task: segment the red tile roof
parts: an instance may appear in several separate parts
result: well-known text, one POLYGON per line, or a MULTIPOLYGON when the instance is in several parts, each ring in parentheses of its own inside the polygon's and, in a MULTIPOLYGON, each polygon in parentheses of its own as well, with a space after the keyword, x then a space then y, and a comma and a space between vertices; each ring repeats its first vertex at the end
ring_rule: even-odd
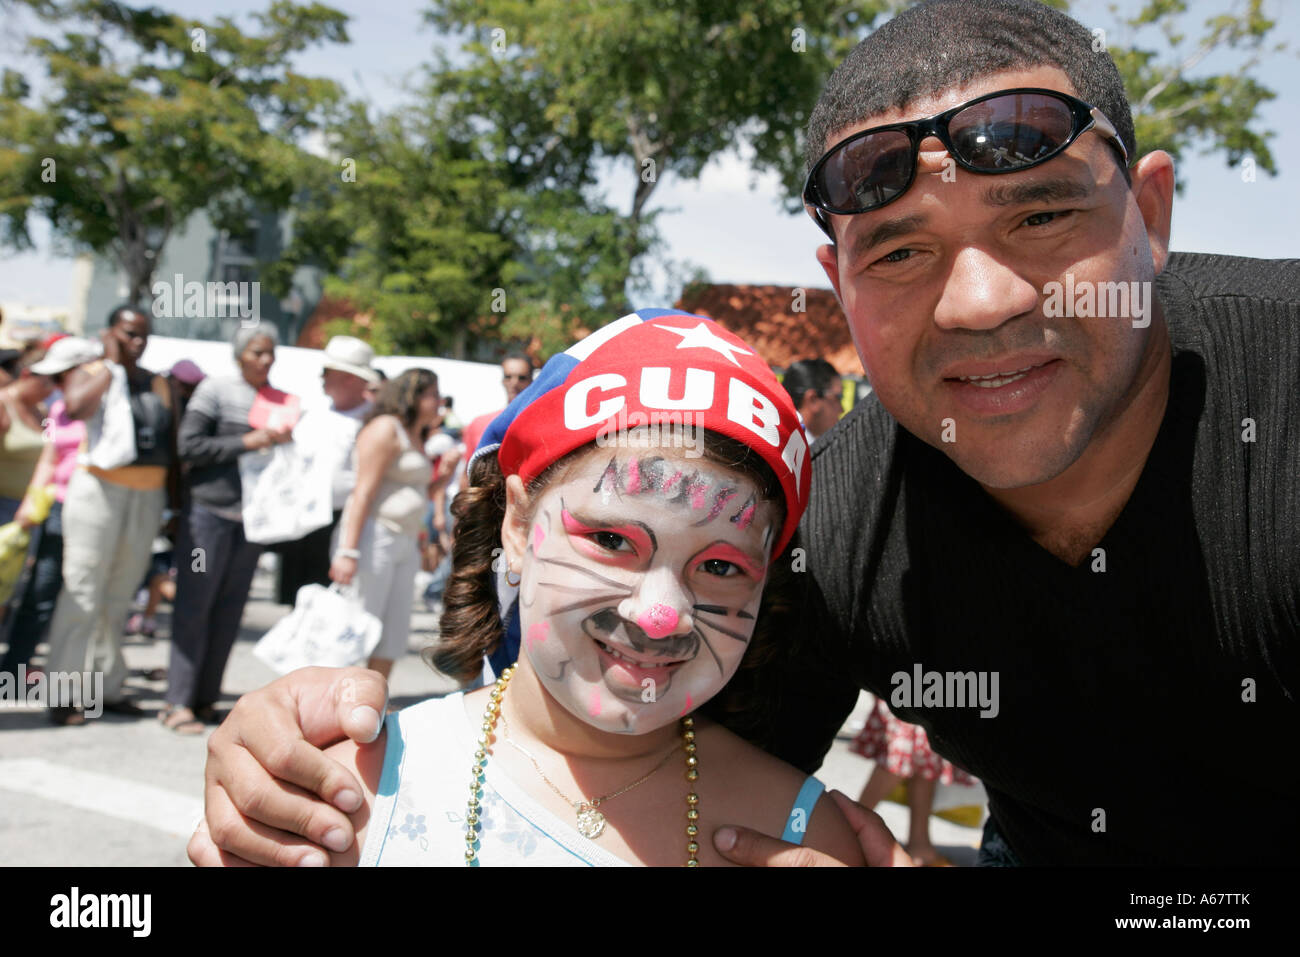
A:
POLYGON ((767 285, 700 284, 687 288, 675 307, 708 316, 752 345, 770 366, 783 369, 797 359, 824 357, 842 375, 862 376, 864 371, 839 304, 831 290, 767 285), (795 312, 796 292, 804 292, 804 312, 795 312))

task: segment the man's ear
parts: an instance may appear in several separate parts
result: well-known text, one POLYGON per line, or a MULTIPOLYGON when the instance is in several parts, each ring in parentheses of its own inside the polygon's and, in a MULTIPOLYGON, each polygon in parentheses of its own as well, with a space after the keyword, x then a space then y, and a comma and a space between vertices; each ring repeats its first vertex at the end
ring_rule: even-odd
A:
POLYGON ((1155 275, 1160 275, 1168 259, 1175 177, 1173 158, 1165 151, 1157 150, 1142 157, 1130 170, 1132 185, 1131 189, 1143 219, 1153 260, 1155 275))
POLYGON ((506 510, 502 528, 502 542, 507 565, 517 567, 521 565, 527 547, 529 509, 530 501, 521 478, 517 475, 512 475, 506 478, 506 510))
POLYGON ((823 244, 816 250, 816 256, 831 284, 842 311, 844 307, 840 287, 837 250, 838 246, 831 244, 823 244))

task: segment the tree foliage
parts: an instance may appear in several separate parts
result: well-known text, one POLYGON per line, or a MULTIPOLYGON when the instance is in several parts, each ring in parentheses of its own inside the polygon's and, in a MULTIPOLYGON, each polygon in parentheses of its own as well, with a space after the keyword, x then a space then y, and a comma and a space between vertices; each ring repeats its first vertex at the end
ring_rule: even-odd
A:
POLYGON ((28 50, 45 67, 44 94, 32 104, 32 84, 15 70, 5 70, 0 108, 0 240, 19 248, 29 246, 28 221, 32 214, 46 217, 64 246, 113 254, 128 276, 130 300, 142 304, 147 297, 154 266, 170 234, 198 209, 209 209, 216 221, 245 222, 248 204, 285 209, 312 159, 297 144, 341 97, 335 83, 296 74, 287 64, 294 53, 319 42, 347 42, 345 15, 317 3, 301 5, 279 0, 252 17, 258 31, 250 34, 227 16, 203 22, 109 0, 27 0, 25 5, 54 30, 28 39, 28 50))
MULTIPOLYGON (((548 353, 627 306, 629 284, 645 278, 651 254, 662 251, 653 196, 666 175, 697 178, 711 160, 739 147, 757 169, 779 173, 789 210, 798 210, 806 121, 830 72, 859 40, 910 0, 429 0, 425 19, 450 36, 454 50, 434 53, 413 103, 384 114, 341 101, 335 84, 294 74, 289 58, 312 43, 347 41, 344 16, 324 6, 275 0, 248 35, 223 16, 207 24, 107 0, 20 0, 57 30, 29 47, 46 68, 48 92, 32 105, 31 83, 6 70, 0 107, 0 240, 22 246, 31 214, 47 216, 59 236, 78 247, 116 253, 139 300, 168 234, 196 209, 211 209, 219 219, 242 203, 292 209, 292 244, 284 259, 264 270, 271 287, 284 286, 296 265, 315 262, 332 275, 326 287, 371 315, 371 337, 380 351, 460 351, 474 339, 533 340, 548 353), (332 160, 309 155, 299 147, 304 131, 324 127, 332 160), (611 168, 627 193, 604 195, 611 168), (206 50, 193 48, 197 28, 205 30, 206 50)), ((1219 11, 1201 21, 1185 0, 1144 0, 1136 12, 1115 17, 1107 44, 1130 93, 1140 152, 1165 148, 1177 158, 1196 148, 1277 172, 1259 109, 1276 95, 1254 76, 1274 26, 1262 0, 1223 0, 1219 11)))

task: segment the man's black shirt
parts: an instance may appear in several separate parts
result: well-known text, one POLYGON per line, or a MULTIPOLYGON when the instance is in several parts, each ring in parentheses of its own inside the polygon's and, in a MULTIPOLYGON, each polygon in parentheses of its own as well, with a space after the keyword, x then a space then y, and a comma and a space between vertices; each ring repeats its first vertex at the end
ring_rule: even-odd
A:
POLYGON ((1156 284, 1172 344, 1170 396, 1162 426, 1129 501, 1088 560, 1073 568, 1043 549, 942 453, 901 429, 872 395, 814 446, 812 501, 800 531, 807 551, 807 623, 781 673, 777 715, 765 739, 782 757, 809 770, 819 764, 862 687, 891 702, 897 672, 998 673, 997 715, 980 718, 980 707, 893 707, 901 718, 925 726, 936 750, 983 779, 997 824, 1017 857, 1026 864, 1155 864, 1293 863, 1300 852, 1300 768, 1297 761, 1300 622, 1300 263, 1176 253, 1156 284))

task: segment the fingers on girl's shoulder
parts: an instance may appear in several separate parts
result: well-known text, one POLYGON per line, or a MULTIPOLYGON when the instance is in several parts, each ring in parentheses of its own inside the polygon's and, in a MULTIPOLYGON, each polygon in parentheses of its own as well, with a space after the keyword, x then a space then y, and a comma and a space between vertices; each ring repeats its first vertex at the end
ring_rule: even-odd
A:
POLYGON ((835 858, 845 865, 854 866, 866 866, 866 861, 861 846, 855 833, 841 810, 828 793, 823 793, 814 808, 809 823, 804 843, 835 858))
POLYGON ((360 744, 349 738, 331 746, 323 751, 324 755, 356 773, 365 790, 366 803, 369 804, 377 790, 382 772, 383 760, 386 747, 387 733, 385 728, 374 741, 368 744, 360 744))

